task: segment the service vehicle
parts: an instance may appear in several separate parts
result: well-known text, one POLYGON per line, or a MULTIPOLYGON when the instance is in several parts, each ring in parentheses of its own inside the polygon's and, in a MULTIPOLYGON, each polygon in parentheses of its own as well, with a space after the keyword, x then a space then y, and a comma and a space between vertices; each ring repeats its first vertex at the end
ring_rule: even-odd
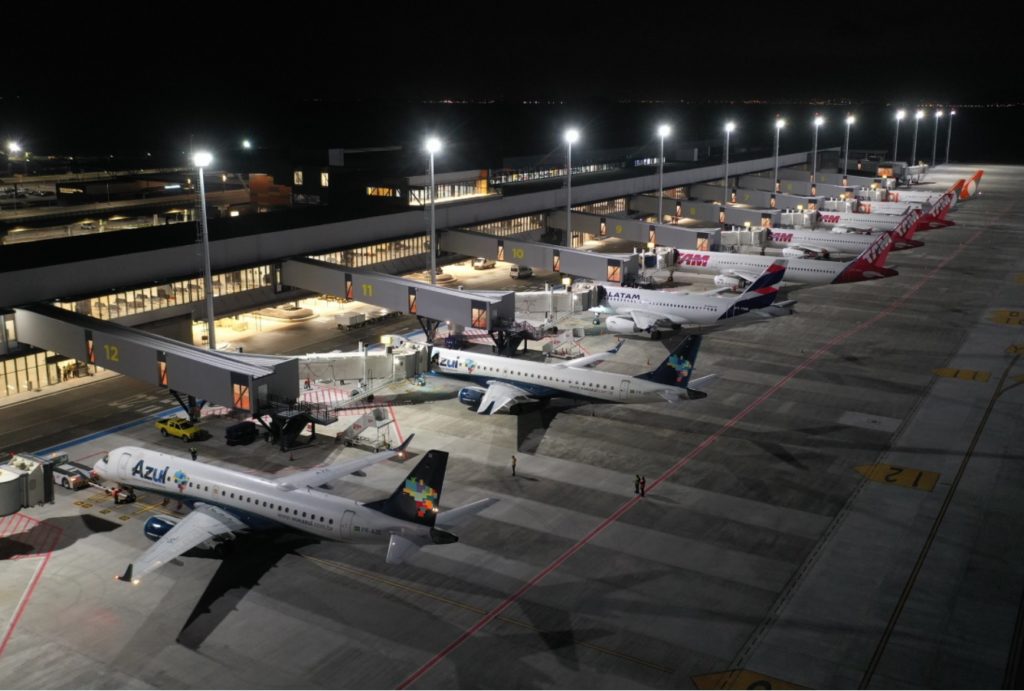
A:
POLYGON ((202 437, 201 431, 196 425, 186 418, 176 417, 156 421, 155 426, 160 431, 163 436, 172 436, 180 438, 187 442, 196 440, 202 437))
POLYGON ((58 484, 66 489, 77 490, 87 487, 90 483, 89 476, 92 468, 70 461, 65 461, 54 464, 53 469, 53 476, 54 484, 58 484))
POLYGON ((477 257, 473 262, 473 268, 477 270, 490 269, 495 268, 496 264, 495 260, 483 257, 477 257))

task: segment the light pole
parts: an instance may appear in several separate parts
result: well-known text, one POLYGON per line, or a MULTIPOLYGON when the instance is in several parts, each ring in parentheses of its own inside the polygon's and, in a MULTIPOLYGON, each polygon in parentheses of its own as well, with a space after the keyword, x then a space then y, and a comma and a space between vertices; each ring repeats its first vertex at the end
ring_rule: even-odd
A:
POLYGON ((893 162, 898 160, 898 145, 899 129, 901 121, 905 116, 906 114, 905 110, 901 109, 895 114, 896 124, 894 142, 893 162))
POLYGON ((665 159, 664 152, 664 142, 666 137, 670 135, 671 131, 671 127, 667 124, 663 124, 658 127, 657 132, 660 139, 659 162, 659 178, 658 201, 658 212, 657 223, 660 224, 663 222, 663 173, 665 159))
MULTIPOLYGON (((18 142, 12 140, 7 142, 8 156, 8 161, 12 176, 14 171, 13 164, 11 163, 13 156, 22 151, 22 148, 18 142)), ((13 208, 17 209, 17 183, 15 180, 14 187, 14 203, 13 208)))
MULTIPOLYGON (((824 118, 818 114, 813 121, 814 127, 812 163, 812 172, 811 179, 812 187, 816 182, 817 153, 818 135, 819 127, 824 123, 824 118)), ((812 194, 816 193, 812 188, 812 194)))
POLYGON ((437 255, 436 240, 436 224, 435 207, 436 207, 435 186, 434 155, 441 150, 442 144, 440 140, 436 137, 429 137, 425 143, 425 148, 429 155, 430 199, 430 279, 431 285, 436 285, 436 259, 437 255))
POLYGON ((199 170, 199 185, 201 212, 201 222, 204 260, 204 288, 208 328, 208 348, 216 351, 215 330, 215 322, 213 306, 213 293, 207 217, 205 194, 204 169, 212 163, 213 157, 208 151, 198 151, 193 156, 193 163, 199 170))
POLYGON ((780 192, 780 184, 778 171, 779 169, 779 164, 780 134, 785 125, 785 120, 781 118, 777 118, 775 122, 776 133, 775 134, 775 147, 774 151, 775 155, 774 168, 774 190, 776 193, 780 192))
POLYGON ((843 174, 843 181, 844 187, 847 183, 848 171, 849 145, 850 130, 855 121, 855 116, 849 114, 845 120, 846 124, 845 142, 844 146, 845 152, 843 174))
POLYGON ((725 124, 725 136, 724 163, 724 179, 723 206, 727 203, 730 197, 728 169, 729 159, 729 151, 730 135, 735 129, 735 124, 732 120, 725 124))
POLYGON ((566 143, 567 164, 566 162, 567 176, 566 231, 566 247, 572 247, 571 195, 572 153, 572 145, 579 140, 580 132, 575 128, 568 128, 564 134, 564 139, 566 143))
POLYGON ((920 120, 924 117, 925 114, 923 110, 918 110, 915 114, 915 119, 914 138, 910 163, 911 167, 916 164, 916 152, 918 129, 920 120))
POLYGON ((943 115, 943 111, 939 110, 935 112, 935 119, 933 131, 933 149, 931 162, 931 166, 935 168, 936 162, 937 140, 937 134, 939 125, 939 121, 943 115))
POLYGON ((945 159, 945 163, 948 164, 949 162, 949 157, 951 137, 951 133, 953 121, 953 116, 957 115, 955 110, 951 110, 949 122, 947 130, 947 142, 945 159))

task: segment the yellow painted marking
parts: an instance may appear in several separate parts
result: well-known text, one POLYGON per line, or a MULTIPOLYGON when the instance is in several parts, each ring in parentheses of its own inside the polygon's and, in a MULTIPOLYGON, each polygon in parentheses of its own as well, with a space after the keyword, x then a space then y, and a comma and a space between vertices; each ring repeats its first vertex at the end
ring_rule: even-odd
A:
POLYGON ((933 491, 941 475, 940 473, 912 468, 894 466, 887 464, 860 465, 853 469, 868 479, 876 482, 929 492, 933 491))
POLYGON ((690 677, 697 689, 800 689, 807 688, 749 670, 741 669, 690 677))
POLYGON ((362 284, 361 288, 363 297, 373 297, 373 284, 362 284))
POLYGON ((157 507, 163 506, 163 501, 156 503, 142 506, 135 511, 131 514, 132 516, 147 512, 152 510, 157 507))
POLYGON ((119 515, 119 520, 123 521, 127 521, 130 520, 131 516, 129 515, 121 515, 120 517, 119 515))
MULTIPOLYGON (((456 600, 385 577, 361 570, 341 563, 309 556, 302 556, 307 560, 334 571, 376 582, 421 596, 481 615, 487 614, 487 609, 456 600)), ((605 647, 583 641, 574 641, 577 645, 633 662, 669 674, 673 669, 605 647)), ((505 616, 498 616, 495 620, 543 634, 541 629, 527 622, 505 616)))
POLYGON ((989 382, 991 376, 990 372, 965 369, 947 368, 939 368, 932 370, 935 375, 941 377, 954 378, 967 381, 989 382))
POLYGON ((1024 325, 1024 311, 1016 310, 996 310, 991 315, 992 321, 997 324, 1014 325, 1024 325))
POLYGON ((87 509, 92 508, 93 504, 85 502, 83 502, 79 504, 83 509, 87 509))
POLYGON ((100 514, 107 514, 111 512, 113 510, 111 509, 107 508, 99 511, 100 514))
POLYGON ((1012 380, 1019 383, 1024 383, 1024 374, 1020 374, 1022 375, 1016 375, 1012 377, 1012 380))
POLYGON ((1014 355, 1024 355, 1024 344, 1013 344, 1007 348, 1007 354, 1014 355))
POLYGON ((623 226, 620 224, 616 224, 614 228, 614 232, 617 234, 622 234, 624 230, 623 226))
POLYGON ((525 250, 521 248, 514 248, 512 252, 513 257, 517 259, 523 259, 525 256, 525 250))

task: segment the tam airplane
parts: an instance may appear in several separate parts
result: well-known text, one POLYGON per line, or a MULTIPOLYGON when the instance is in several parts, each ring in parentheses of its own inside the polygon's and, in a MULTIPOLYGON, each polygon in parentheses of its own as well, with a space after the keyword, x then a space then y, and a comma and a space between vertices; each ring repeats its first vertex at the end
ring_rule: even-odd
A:
POLYGON ((537 362, 480 353, 432 347, 430 358, 431 370, 438 375, 475 382, 475 386, 464 387, 459 392, 459 402, 475 407, 478 414, 493 414, 519 403, 565 397, 605 403, 640 403, 661 402, 678 403, 684 400, 704 398, 707 394, 694 388, 712 379, 714 374, 691 381, 691 375, 703 336, 686 336, 657 368, 644 374, 633 376, 587 368, 618 352, 623 341, 608 351, 557 364, 537 362))
MULTIPOLYGON (((877 235, 870 245, 854 259, 847 263, 795 258, 789 260, 785 275, 785 282, 812 285, 823 285, 856 282, 898 276, 898 271, 883 266, 894 243, 891 231, 877 235)), ((715 285, 724 288, 738 289, 755 281, 760 274, 776 260, 770 257, 749 254, 703 251, 679 251, 676 260, 676 270, 714 276, 715 285)))
POLYGON ((733 298, 624 287, 609 284, 598 286, 599 305, 590 309, 596 313, 608 313, 605 323, 608 331, 621 334, 633 334, 646 332, 657 338, 662 330, 680 330, 686 333, 707 333, 793 314, 792 301, 775 303, 778 292, 777 286, 782 280, 786 270, 787 259, 777 259, 741 294, 733 298))
MULTIPOLYGON (((909 209, 902 217, 889 214, 885 214, 827 211, 818 211, 819 219, 821 223, 827 226, 840 226, 848 228, 868 228, 882 230, 892 230, 903 221, 907 214, 914 212, 909 209)), ((951 190, 941 196, 931 207, 923 211, 916 221, 914 230, 922 230, 953 225, 952 221, 946 220, 946 216, 952 207, 954 199, 954 194, 951 190)))
MULTIPOLYGON (((778 228, 768 229, 766 247, 781 249, 784 257, 795 258, 833 258, 833 256, 856 256, 866 251, 877 239, 881 232, 864 229, 845 228, 837 226, 830 230, 808 230, 789 228, 778 228)), ((921 211, 915 210, 902 217, 901 222, 891 230, 882 232, 891 232, 894 244, 893 249, 901 249, 923 246, 922 242, 912 239, 917 229, 916 221, 921 211)))
POLYGON ((447 452, 430 450, 387 499, 361 504, 317 489, 330 482, 384 460, 405 457, 412 435, 399 448, 332 465, 321 466, 280 477, 260 477, 245 472, 184 459, 157 451, 135 447, 116 447, 94 465, 93 477, 178 499, 193 509, 181 520, 165 515, 148 518, 143 531, 156 542, 127 568, 119 580, 139 584, 141 577, 197 546, 229 540, 238 532, 291 528, 325 539, 340 541, 388 541, 386 563, 399 564, 424 545, 454 543, 458 537, 440 528, 451 526, 497 501, 487 498, 439 514, 440 497, 448 456, 447 452))

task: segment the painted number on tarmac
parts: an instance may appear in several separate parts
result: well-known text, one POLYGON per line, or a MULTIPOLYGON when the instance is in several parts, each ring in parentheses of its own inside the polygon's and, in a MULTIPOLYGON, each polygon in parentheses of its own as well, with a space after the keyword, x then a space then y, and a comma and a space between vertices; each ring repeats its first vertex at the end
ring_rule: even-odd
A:
POLYGON ((990 372, 965 369, 947 368, 939 368, 932 371, 935 375, 941 377, 954 378, 966 381, 976 381, 984 383, 990 380, 990 372))
POLYGON ((991 318, 996 324, 1015 325, 1024 325, 1024 311, 1016 310, 997 310, 992 313, 991 318))
POLYGON ((749 670, 731 670, 727 671, 691 677, 696 688, 701 689, 799 689, 806 688, 749 670))
POLYGON ((868 479, 879 483, 930 492, 934 489, 941 475, 935 472, 904 467, 894 466, 887 464, 868 465, 858 466, 854 469, 868 479))

